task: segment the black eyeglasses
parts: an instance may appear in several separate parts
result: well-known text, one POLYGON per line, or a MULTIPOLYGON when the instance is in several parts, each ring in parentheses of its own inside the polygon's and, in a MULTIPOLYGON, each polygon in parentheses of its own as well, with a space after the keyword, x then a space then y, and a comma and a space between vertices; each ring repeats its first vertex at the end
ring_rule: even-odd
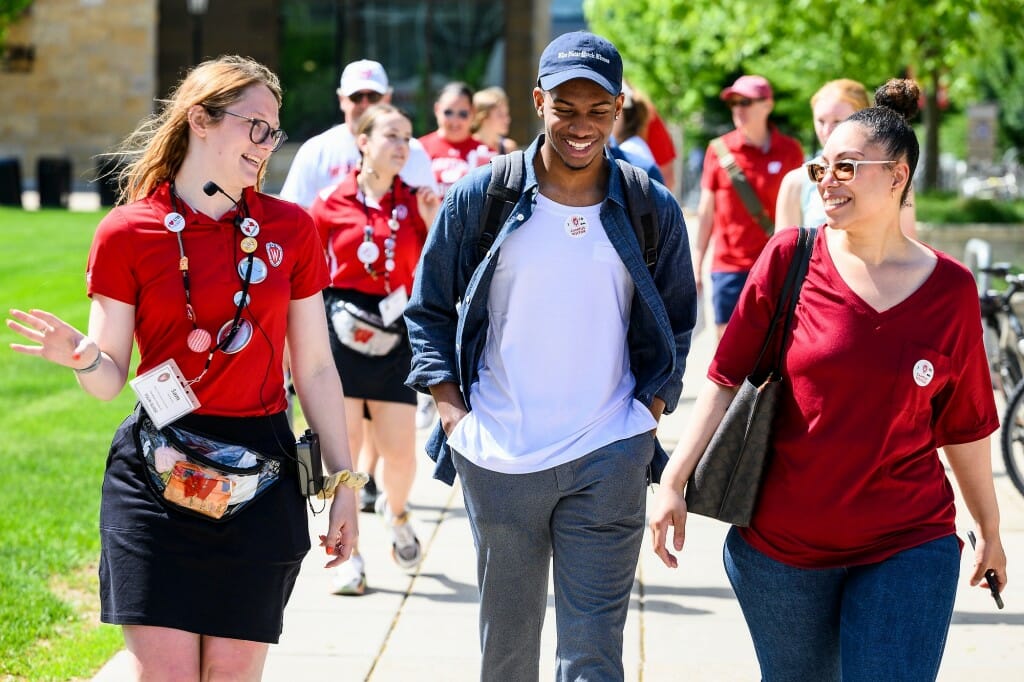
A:
POLYGON ((729 108, 733 108, 738 107, 745 108, 750 106, 756 102, 764 101, 763 98, 754 99, 748 98, 733 98, 726 101, 729 108))
POLYGON ((273 140, 273 147, 271 151, 277 151, 288 138, 287 135, 283 129, 273 129, 269 123, 264 120, 240 115, 223 109, 222 113, 248 121, 251 125, 249 135, 251 141, 255 144, 263 144, 268 138, 273 140))
POLYGON ((854 180, 858 166, 864 164, 889 164, 895 162, 892 160, 841 160, 830 165, 814 162, 805 164, 809 178, 815 183, 819 183, 824 179, 826 172, 831 171, 832 177, 839 182, 848 182, 854 180))
POLYGON ((365 99, 370 104, 375 104, 381 101, 384 94, 372 91, 364 91, 360 92, 355 92, 347 97, 355 104, 361 104, 365 99))
POLYGON ((461 110, 445 109, 442 113, 446 118, 455 117, 465 120, 470 117, 470 110, 461 110))

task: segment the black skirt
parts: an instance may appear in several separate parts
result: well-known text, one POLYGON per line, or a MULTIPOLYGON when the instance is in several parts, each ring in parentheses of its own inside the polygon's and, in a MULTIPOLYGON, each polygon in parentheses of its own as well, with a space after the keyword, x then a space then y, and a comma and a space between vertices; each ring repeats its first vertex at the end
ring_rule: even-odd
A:
POLYGON ((136 438, 137 409, 117 430, 111 446, 103 482, 100 518, 101 554, 99 570, 102 621, 111 624, 160 626, 206 635, 272 643, 277 643, 283 627, 283 612, 310 544, 304 498, 299 494, 294 465, 294 438, 283 413, 266 417, 240 418, 188 415, 174 424, 232 442, 283 461, 280 479, 236 515, 226 520, 213 520, 180 510, 152 489, 136 438))
POLYGON ((334 333, 330 315, 332 303, 339 300, 351 302, 366 310, 377 311, 379 302, 384 298, 352 290, 327 288, 323 291, 326 309, 331 349, 346 397, 414 405, 418 402, 416 392, 404 384, 411 370, 412 352, 402 324, 403 337, 394 350, 383 356, 367 356, 342 344, 334 333))

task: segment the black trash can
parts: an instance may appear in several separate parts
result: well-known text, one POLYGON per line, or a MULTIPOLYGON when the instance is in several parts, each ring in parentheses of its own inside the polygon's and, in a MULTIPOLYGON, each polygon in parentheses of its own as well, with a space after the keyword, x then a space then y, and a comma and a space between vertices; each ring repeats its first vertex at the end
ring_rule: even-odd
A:
POLYGON ((53 208, 68 208, 71 188, 71 163, 69 159, 56 157, 39 157, 37 164, 37 184, 40 207, 53 208))
POLYGON ((101 156, 98 161, 96 182, 101 206, 110 207, 115 205, 119 194, 118 176, 123 166, 121 158, 110 156, 101 156))
POLYGON ((20 160, 14 157, 0 159, 0 205, 22 208, 22 185, 20 165, 20 160))

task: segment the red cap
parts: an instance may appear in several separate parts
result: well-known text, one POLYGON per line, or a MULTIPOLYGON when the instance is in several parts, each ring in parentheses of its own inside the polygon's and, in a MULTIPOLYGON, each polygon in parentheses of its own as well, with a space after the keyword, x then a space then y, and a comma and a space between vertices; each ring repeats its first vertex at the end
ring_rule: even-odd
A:
POLYGON ((732 86, 726 88, 721 92, 720 97, 723 100, 735 95, 752 99, 773 99, 773 92, 770 83, 764 77, 756 75, 745 75, 740 77, 734 82, 732 86))

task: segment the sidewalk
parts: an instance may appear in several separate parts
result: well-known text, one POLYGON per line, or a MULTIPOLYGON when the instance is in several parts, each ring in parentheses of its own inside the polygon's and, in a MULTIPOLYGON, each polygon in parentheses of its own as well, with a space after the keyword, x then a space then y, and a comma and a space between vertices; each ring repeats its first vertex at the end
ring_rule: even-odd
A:
MULTIPOLYGON (((425 558, 417 574, 409 576, 392 564, 383 522, 369 514, 361 514, 361 549, 367 561, 369 591, 361 598, 330 596, 330 573, 321 568, 326 558, 316 551, 310 553, 288 607, 281 644, 271 648, 264 679, 270 682, 359 680, 390 682, 417 680, 452 682, 478 680, 478 645, 474 550, 460 492, 430 478, 429 459, 422 457, 413 494, 413 520, 425 548, 425 558)), ((633 681, 686 680, 716 682, 759 679, 758 667, 741 614, 721 565, 721 547, 728 526, 693 514, 687 523, 687 541, 678 571, 665 568, 650 549, 646 535, 625 633, 625 679, 633 681)), ((1015 588, 1024 564, 1024 500, 1006 479, 997 447, 993 454, 1011 576, 1005 611, 997 611, 987 591, 969 588, 962 579, 940 681, 1024 680, 1024 594, 1015 588)), ((696 339, 688 366, 681 408, 661 422, 660 437, 669 448, 679 437, 713 351, 714 333, 707 330, 696 339)), ((543 641, 541 680, 552 676, 554 655, 553 604, 551 594, 543 641)), ((311 537, 322 531, 323 515, 311 519, 311 537)), ((965 531, 970 518, 963 509, 958 516, 965 531)), ((969 551, 963 556, 962 573, 969 570, 969 551)))

